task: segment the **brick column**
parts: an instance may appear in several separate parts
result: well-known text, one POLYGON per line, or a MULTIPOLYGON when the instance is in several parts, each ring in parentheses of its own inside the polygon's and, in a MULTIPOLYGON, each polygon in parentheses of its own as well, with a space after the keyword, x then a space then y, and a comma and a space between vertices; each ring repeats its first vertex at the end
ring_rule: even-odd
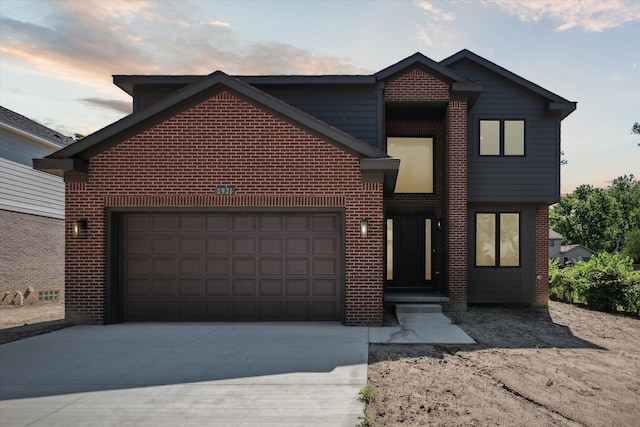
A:
POLYGON ((548 268, 549 248, 549 215, 548 206, 544 205, 536 206, 536 215, 535 222, 536 226, 535 237, 535 276, 535 296, 534 305, 540 307, 544 307, 548 306, 549 286, 548 268))
POLYGON ((447 233, 449 298, 452 307, 461 310, 466 310, 467 298, 467 246, 468 242, 467 233, 467 103, 462 101, 451 101, 448 105, 448 122, 447 167, 448 171, 447 176, 448 185, 447 218, 445 229, 447 233))

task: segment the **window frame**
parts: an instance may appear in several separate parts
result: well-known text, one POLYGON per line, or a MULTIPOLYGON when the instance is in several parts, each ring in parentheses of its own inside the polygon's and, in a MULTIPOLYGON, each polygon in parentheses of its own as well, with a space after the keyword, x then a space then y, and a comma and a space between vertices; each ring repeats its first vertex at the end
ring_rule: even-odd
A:
POLYGON ((522 212, 518 211, 476 211, 474 214, 474 229, 473 227, 474 238, 473 251, 474 267, 483 269, 488 268, 513 269, 518 269, 522 268, 522 238, 522 212), (500 229, 500 216, 506 214, 514 214, 518 215, 518 245, 517 249, 518 253, 518 265, 500 265, 500 257, 501 251, 500 244, 501 240, 500 229), (494 255, 495 265, 478 265, 477 252, 478 236, 477 232, 478 220, 479 215, 494 215, 494 255))
POLYGON ((503 118, 483 117, 477 119, 477 148, 476 152, 478 157, 483 158, 495 158, 499 157, 518 158, 526 157, 527 149, 527 119, 520 117, 512 117, 503 118), (481 154, 481 123, 484 121, 490 122, 496 120, 499 124, 498 128, 499 134, 499 154, 481 154), (505 122, 522 122, 523 126, 523 154, 505 154, 505 122))

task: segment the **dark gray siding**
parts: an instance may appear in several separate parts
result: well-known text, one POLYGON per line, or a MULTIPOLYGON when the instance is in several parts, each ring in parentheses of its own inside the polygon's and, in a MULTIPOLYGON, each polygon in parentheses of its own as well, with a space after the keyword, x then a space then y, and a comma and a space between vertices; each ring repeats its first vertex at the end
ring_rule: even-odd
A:
POLYGON ((378 121, 377 100, 375 86, 343 86, 319 85, 314 87, 306 86, 262 86, 256 85, 257 88, 317 118, 322 121, 367 143, 380 149, 378 145, 377 130, 378 121))
MULTIPOLYGON (((378 106, 377 93, 374 85, 357 85, 353 86, 341 85, 265 85, 255 84, 254 87, 289 104, 310 115, 377 148, 381 149, 378 139, 378 106)), ((138 88, 134 92, 133 100, 135 112, 160 100, 183 87, 179 85, 166 85, 138 88)))
POLYGON ((551 203, 559 200, 560 176, 559 154, 560 148, 560 121, 559 116, 545 112, 546 102, 544 98, 518 86, 478 65, 464 59, 450 67, 474 81, 482 82, 485 86, 482 93, 470 112, 468 126, 468 201, 533 202, 544 202, 551 203), (525 119, 525 157, 497 157, 479 156, 479 119, 525 119))
POLYGON ((523 204, 516 205, 498 204, 474 204, 469 206, 468 215, 468 303, 492 303, 533 304, 535 296, 535 205, 523 204), (477 212, 487 212, 520 213, 520 267, 475 267, 475 217, 477 212))

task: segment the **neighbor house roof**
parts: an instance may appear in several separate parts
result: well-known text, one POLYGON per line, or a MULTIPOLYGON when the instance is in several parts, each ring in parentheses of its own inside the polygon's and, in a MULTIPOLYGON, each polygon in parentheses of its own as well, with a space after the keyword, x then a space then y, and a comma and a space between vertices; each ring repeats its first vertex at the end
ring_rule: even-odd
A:
POLYGON ((563 239, 563 236, 556 232, 555 230, 549 229, 549 239, 563 239))
POLYGON ((561 248, 561 253, 567 253, 577 248, 581 248, 593 254, 595 253, 594 251, 580 244, 572 244, 570 245, 562 245, 561 248))
POLYGON ((72 138, 66 136, 35 121, 4 107, 0 106, 0 126, 21 134, 29 138, 34 139, 58 149, 62 148, 74 142, 72 138))
POLYGON ((572 102, 554 93, 549 91, 534 83, 521 77, 510 71, 470 51, 465 48, 457 53, 439 62, 444 66, 448 67, 457 62, 465 59, 476 63, 508 80, 537 94, 547 99, 549 103, 547 107, 549 111, 556 111, 564 118, 573 112, 577 106, 577 102, 572 102))

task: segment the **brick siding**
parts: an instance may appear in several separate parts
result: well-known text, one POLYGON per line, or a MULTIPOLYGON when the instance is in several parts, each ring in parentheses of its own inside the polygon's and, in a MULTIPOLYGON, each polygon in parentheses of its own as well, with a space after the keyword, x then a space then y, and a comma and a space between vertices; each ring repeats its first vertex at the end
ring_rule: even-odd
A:
POLYGON ((66 306, 68 318, 83 323, 102 323, 106 321, 107 267, 105 258, 106 230, 105 208, 120 206, 166 207, 171 206, 198 207, 202 206, 301 207, 331 207, 344 209, 345 239, 345 287, 346 323, 353 325, 381 324, 382 318, 383 236, 382 183, 362 183, 357 158, 241 100, 227 92, 223 92, 91 158, 87 183, 67 183, 67 211, 66 306), (87 239, 71 239, 71 222, 77 219, 87 219, 89 229, 87 239), (235 185, 236 196, 214 196, 215 186, 235 185), (369 239, 359 237, 359 224, 362 219, 369 219, 369 239))
POLYGON ((548 306, 549 290, 548 259, 549 259, 549 211, 548 206, 544 205, 536 206, 535 231, 535 287, 535 295, 534 306, 544 307, 548 306))
POLYGON ((19 290, 25 296, 24 303, 29 304, 39 301, 39 291, 59 291, 60 299, 64 298, 64 220, 2 210, 0 210, 0 273, 0 304, 11 304, 19 290), (34 290, 29 293, 29 287, 34 290))
POLYGON ((465 309, 467 298, 467 107, 465 102, 450 101, 449 84, 429 74, 422 67, 416 67, 386 83, 384 91, 384 103, 401 101, 447 102, 447 114, 442 122, 398 122, 384 121, 385 143, 388 136, 434 136, 434 194, 400 194, 385 198, 385 213, 406 213, 415 212, 432 213, 443 220, 443 227, 441 231, 436 231, 436 248, 435 270, 442 273, 436 286, 449 296, 451 305, 459 309, 465 309))

